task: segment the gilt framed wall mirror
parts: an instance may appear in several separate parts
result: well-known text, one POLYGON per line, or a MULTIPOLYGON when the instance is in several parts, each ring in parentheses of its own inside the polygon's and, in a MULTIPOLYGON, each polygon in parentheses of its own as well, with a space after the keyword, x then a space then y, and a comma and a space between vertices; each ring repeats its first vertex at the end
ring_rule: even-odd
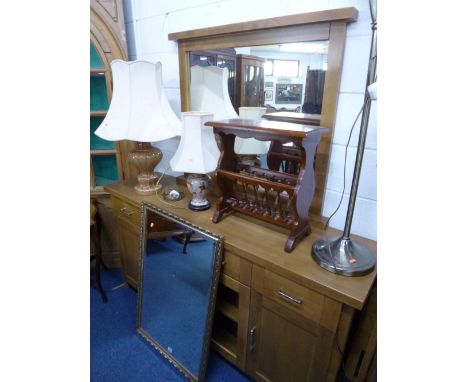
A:
POLYGON ((240 106, 258 106, 267 108, 267 113, 278 112, 304 113, 317 115, 321 126, 329 128, 329 132, 322 138, 317 150, 315 165, 316 189, 310 211, 311 220, 323 225, 322 211, 337 104, 346 36, 347 24, 356 20, 358 15, 357 8, 347 7, 226 25, 169 34, 168 39, 178 42, 181 103, 181 111, 190 111, 190 69, 192 65, 226 67, 229 72, 229 93, 234 109, 238 112, 240 106))
POLYGON ((215 303, 221 265, 223 242, 222 238, 158 208, 142 202, 140 256, 140 273, 138 294, 137 331, 158 352, 191 381, 203 381, 206 371, 215 303))

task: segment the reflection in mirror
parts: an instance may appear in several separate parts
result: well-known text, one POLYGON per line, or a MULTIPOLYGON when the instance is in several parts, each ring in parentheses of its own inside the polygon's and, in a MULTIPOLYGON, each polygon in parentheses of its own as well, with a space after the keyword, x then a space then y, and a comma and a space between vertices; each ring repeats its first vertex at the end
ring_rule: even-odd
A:
POLYGON ((140 262, 140 281, 138 299, 137 331, 159 352, 191 381, 202 381, 205 375, 210 341, 214 308, 222 255, 222 239, 173 215, 143 202, 142 207, 142 226, 140 262))
MULTIPOLYGON (((230 99, 235 110, 242 119, 242 107, 262 107, 267 115, 263 118, 281 121, 304 123, 304 118, 309 118, 308 124, 319 125, 328 59, 329 41, 302 42, 213 50, 190 53, 192 66, 208 66, 229 67, 229 74, 224 76, 223 82, 228 81, 230 99)), ((297 175, 300 170, 300 163, 294 158, 300 155, 291 143, 281 147, 268 144, 270 151, 278 151, 287 159, 279 160, 278 156, 268 155, 263 151, 250 149, 265 147, 265 143, 254 143, 255 139, 250 140, 250 145, 242 150, 241 140, 237 137, 235 150, 242 162, 266 169, 281 171, 297 175)), ((201 101, 194 101, 191 86, 191 109, 196 111, 201 101)), ((224 115, 221 119, 232 118, 231 113, 224 115)), ((209 105, 205 102, 202 106, 208 111, 209 105)), ((219 106, 213 109, 220 110, 219 106)))
POLYGON ((191 52, 191 66, 215 66, 228 68, 227 78, 230 98, 236 111, 242 106, 256 106, 267 107, 267 113, 278 111, 299 112, 313 114, 320 114, 322 105, 323 89, 328 60, 328 41, 315 41, 313 42, 304 42, 223 49, 198 52, 191 52))

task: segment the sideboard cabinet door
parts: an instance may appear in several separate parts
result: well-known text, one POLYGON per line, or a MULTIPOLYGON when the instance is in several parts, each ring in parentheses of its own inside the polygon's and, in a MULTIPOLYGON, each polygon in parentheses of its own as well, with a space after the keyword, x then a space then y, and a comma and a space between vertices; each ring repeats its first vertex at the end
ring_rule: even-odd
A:
POLYGON ((251 309, 255 316, 249 332, 248 349, 250 353, 250 374, 258 381, 284 382, 297 381, 321 381, 326 368, 315 369, 314 361, 320 352, 322 346, 320 332, 318 325, 266 298, 256 291, 252 292, 251 309))

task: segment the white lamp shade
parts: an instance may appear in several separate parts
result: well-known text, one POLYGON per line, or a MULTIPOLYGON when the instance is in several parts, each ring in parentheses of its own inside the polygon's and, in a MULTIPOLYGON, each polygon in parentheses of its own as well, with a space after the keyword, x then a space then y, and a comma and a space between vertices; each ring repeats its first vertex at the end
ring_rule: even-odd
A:
POLYGON ((213 120, 213 113, 209 112, 182 112, 183 132, 180 143, 176 152, 170 162, 173 171, 200 174, 205 174, 213 171, 217 168, 220 152, 216 142, 212 127, 203 125, 207 122, 213 120))
POLYGON ((111 64, 113 79, 113 94, 110 106, 106 116, 95 134, 104 139, 111 141, 116 141, 125 139, 143 142, 150 142, 159 141, 171 138, 182 133, 182 124, 171 108, 164 92, 162 81, 162 66, 159 61, 155 64, 145 61, 136 61, 128 62, 120 60, 114 60, 111 64))
POLYGON ((239 118, 231 102, 228 91, 228 69, 214 66, 203 67, 199 66, 191 66, 190 100, 191 110, 205 110, 214 114, 213 120, 218 120, 234 118, 239 118))
MULTIPOLYGON (((249 138, 245 139, 237 137, 236 136, 234 149, 235 153, 243 155, 265 154, 268 153, 270 145, 270 141, 260 141, 253 138, 249 138)), ((245 119, 261 119, 266 112, 266 107, 239 107, 239 114, 240 118, 245 119)))

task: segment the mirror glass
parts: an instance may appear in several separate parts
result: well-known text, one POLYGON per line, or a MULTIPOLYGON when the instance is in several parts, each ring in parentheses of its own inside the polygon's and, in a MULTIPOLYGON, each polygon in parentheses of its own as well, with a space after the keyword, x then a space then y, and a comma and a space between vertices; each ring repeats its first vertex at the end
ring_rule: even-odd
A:
POLYGON ((158 351, 191 381, 202 381, 205 374, 208 355, 214 309, 222 255, 222 242, 221 238, 154 206, 142 203, 142 220, 140 264, 140 278, 138 302, 137 331, 158 351))
POLYGON ((218 49, 190 52, 190 65, 227 67, 228 71, 228 86, 230 99, 233 107, 239 114, 239 106, 267 107, 267 113, 278 111, 300 112, 312 114, 320 114, 322 105, 323 89, 328 60, 328 41, 314 41, 246 47, 239 47, 228 49, 218 49))
MULTIPOLYGON (((215 119, 235 118, 234 110, 240 118, 255 118, 253 110, 245 110, 251 107, 262 107, 261 113, 275 113, 280 112, 313 114, 319 125, 328 59, 329 40, 324 41, 302 42, 222 49, 216 49, 190 52, 190 65, 227 67, 228 71, 228 78, 219 76, 219 80, 227 81, 227 93, 230 97, 224 96, 225 102, 230 104, 222 111, 219 102, 213 108, 215 115, 215 119)), ((266 169, 271 169, 294 174, 299 174, 299 164, 293 159, 288 161, 271 159, 265 154, 269 149, 269 141, 266 146, 253 139, 243 141, 236 139, 235 153, 242 155, 241 160, 245 163, 266 169)), ((295 153, 290 142, 283 147, 281 151, 290 150, 286 153, 294 158, 295 153)), ((192 100, 194 111, 199 100, 192 100)), ((208 110, 210 106, 203 102, 203 108, 208 110)), ((210 93, 214 90, 206 89, 210 93)), ((287 117, 294 118, 294 114, 287 117)), ((208 88, 210 84, 204 85, 208 88)))
POLYGON ((258 57, 260 63, 263 63, 263 73, 256 73, 257 69, 253 63, 248 63, 243 67, 244 75, 242 81, 247 84, 244 89, 245 95, 243 104, 235 105, 235 107, 244 106, 267 106, 267 113, 279 111, 299 112, 317 114, 321 113, 324 80, 327 68, 328 41, 319 41, 317 42, 303 42, 260 46, 235 48, 237 54, 258 57), (256 95, 258 91, 263 89, 263 95, 256 95), (252 86, 256 79, 258 86, 252 86))

